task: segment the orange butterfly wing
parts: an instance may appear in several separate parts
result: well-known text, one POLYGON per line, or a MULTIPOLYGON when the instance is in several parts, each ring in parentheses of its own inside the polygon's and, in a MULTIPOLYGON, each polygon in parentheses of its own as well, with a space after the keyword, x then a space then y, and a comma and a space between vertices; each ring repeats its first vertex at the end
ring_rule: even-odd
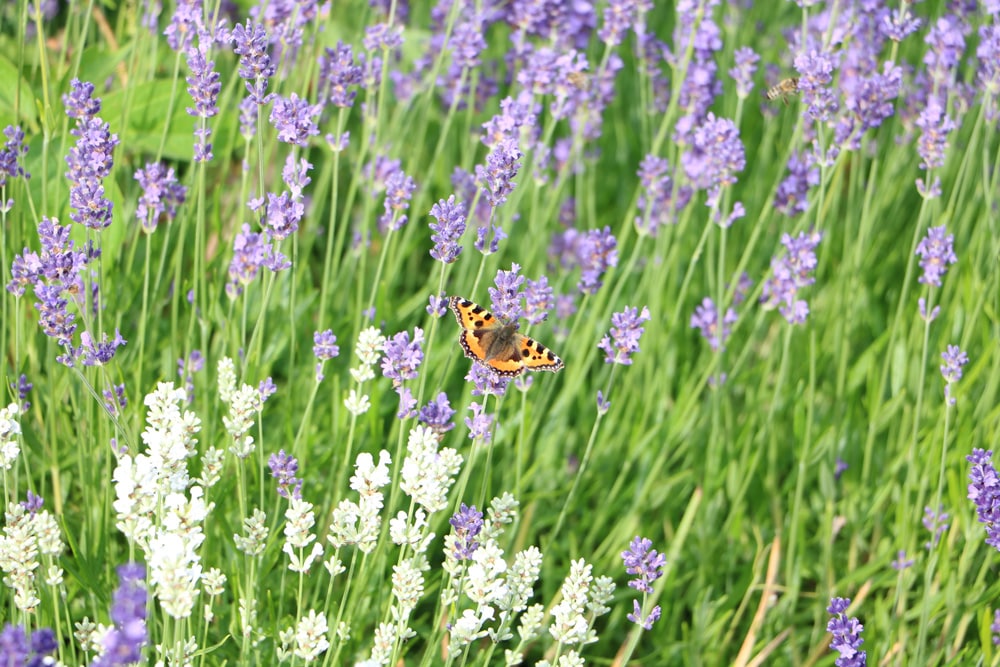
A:
POLYGON ((510 349, 502 349, 500 354, 489 355, 489 347, 493 337, 502 326, 488 310, 469 300, 459 297, 450 297, 449 305, 463 331, 460 335, 459 342, 466 356, 492 369, 496 374, 506 377, 515 377, 527 369, 534 370, 546 370, 555 372, 564 367, 562 360, 543 345, 527 336, 517 334, 514 338, 510 349))

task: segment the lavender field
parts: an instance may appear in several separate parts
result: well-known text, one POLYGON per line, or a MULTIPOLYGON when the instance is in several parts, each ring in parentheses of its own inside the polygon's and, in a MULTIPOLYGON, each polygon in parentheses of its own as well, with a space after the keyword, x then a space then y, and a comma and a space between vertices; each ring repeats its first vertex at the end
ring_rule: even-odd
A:
POLYGON ((837 665, 1000 665, 1000 483, 992 452, 1000 443, 1000 0, 915 1, 389 0, 12 0, 0 6, 0 283, 0 455, 5 509, 0 528, 0 665, 445 665, 837 665))

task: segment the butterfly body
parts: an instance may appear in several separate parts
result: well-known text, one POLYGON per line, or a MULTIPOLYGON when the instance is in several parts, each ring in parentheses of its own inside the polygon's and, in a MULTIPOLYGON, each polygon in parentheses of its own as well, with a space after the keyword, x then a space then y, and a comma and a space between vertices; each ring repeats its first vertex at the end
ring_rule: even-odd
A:
POLYGON ((471 301, 460 297, 450 297, 449 305, 462 329, 459 340, 466 356, 484 365, 498 375, 506 377, 515 377, 526 370, 546 370, 555 372, 564 367, 562 360, 542 344, 518 332, 517 323, 502 323, 486 309, 471 301))

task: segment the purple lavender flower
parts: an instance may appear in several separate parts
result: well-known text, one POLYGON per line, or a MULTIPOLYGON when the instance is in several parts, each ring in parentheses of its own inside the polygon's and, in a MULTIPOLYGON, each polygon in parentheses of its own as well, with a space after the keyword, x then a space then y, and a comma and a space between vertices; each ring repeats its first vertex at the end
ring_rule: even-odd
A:
POLYGON ((399 405, 396 416, 400 420, 410 419, 417 415, 417 401, 409 387, 397 387, 396 391, 399 398, 399 405))
POLYGON ((835 481, 839 481, 840 478, 843 474, 849 467, 845 461, 838 457, 835 463, 834 474, 835 481))
POLYGON ((941 287, 941 278, 946 272, 948 266, 957 262, 957 256, 954 252, 953 247, 954 235, 946 233, 946 226, 930 227, 926 235, 919 243, 916 250, 916 254, 921 257, 920 265, 923 272, 917 282, 941 287))
POLYGON ((20 503, 21 506, 32 515, 36 514, 40 510, 41 510, 44 504, 44 500, 41 496, 36 495, 29 489, 26 495, 26 500, 20 503))
POLYGON ((286 499, 292 498, 300 501, 303 479, 294 477, 298 470, 298 462, 296 458, 285 453, 283 449, 276 454, 272 454, 267 461, 273 477, 278 480, 277 494, 286 499))
POLYGON ((920 168, 925 170, 945 165, 945 150, 948 145, 948 135, 956 128, 956 124, 946 115, 942 103, 935 97, 931 97, 915 123, 922 131, 917 143, 918 153, 921 157, 920 168))
POLYGON ((473 388, 471 392, 472 396, 485 396, 492 395, 500 397, 504 396, 510 383, 510 378, 498 375, 490 368, 474 360, 469 371, 465 377, 465 380, 473 383, 473 388))
POLYGON ((929 550, 938 544, 941 536, 949 527, 948 519, 950 518, 948 513, 944 512, 944 507, 941 505, 936 513, 931 507, 926 506, 924 511, 925 515, 922 521, 923 526, 931 533, 931 539, 924 546, 929 550))
POLYGON ((190 115, 203 120, 195 126, 194 134, 196 138, 194 149, 194 162, 206 162, 212 159, 212 145, 208 140, 212 132, 205 120, 218 114, 217 98, 221 89, 220 74, 213 70, 215 62, 207 59, 208 49, 211 43, 211 37, 205 32, 199 32, 199 46, 186 48, 186 61, 191 74, 186 78, 187 90, 194 102, 194 107, 187 107, 186 112, 190 115))
POLYGON ((946 382, 945 389, 945 395, 948 405, 954 405, 956 401, 952 394, 951 388, 954 383, 958 382, 961 378, 963 373, 962 369, 968 362, 968 356, 957 346, 953 345, 949 345, 946 350, 941 355, 945 363, 940 366, 940 370, 946 382))
POLYGON ((525 286, 524 294, 525 306, 523 315, 532 326, 545 321, 549 312, 554 306, 554 290, 549 284, 546 276, 541 276, 537 281, 527 280, 525 286))
POLYGON ((748 97, 753 88, 753 77, 757 67, 760 57, 750 47, 739 47, 734 54, 734 60, 735 66, 728 71, 729 76, 733 78, 736 84, 737 96, 744 99, 748 97))
POLYGON ((705 297, 702 302, 695 310, 691 318, 690 327, 699 329, 701 334, 709 343, 712 350, 724 349, 724 343, 731 331, 731 325, 737 321, 737 314, 733 308, 727 309, 720 328, 719 323, 719 310, 711 298, 705 297))
POLYGON ((243 223, 241 232, 237 234, 234 240, 234 255, 229 266, 228 272, 229 280, 226 286, 227 293, 231 298, 235 298, 241 294, 244 287, 255 280, 266 259, 268 239, 266 234, 253 233, 248 224, 243 223))
POLYGON ((405 331, 400 332, 387 340, 384 347, 384 356, 381 361, 381 366, 384 377, 392 379, 394 388, 400 388, 403 381, 417 378, 418 369, 423 360, 423 352, 422 347, 424 340, 423 330, 418 327, 414 329, 412 341, 409 333, 405 331))
POLYGON ((523 313, 521 288, 525 281, 525 277, 520 274, 520 266, 514 262, 510 271, 498 270, 495 279, 495 286, 488 289, 492 306, 492 313, 502 321, 514 322, 520 318, 523 313))
POLYGON ((631 541, 628 549, 621 553, 627 573, 631 575, 639 575, 635 578, 628 581, 628 586, 645 593, 653 593, 652 583, 663 575, 662 571, 666 561, 665 555, 658 553, 655 549, 651 549, 653 541, 637 536, 631 541))
POLYGON ((993 451, 974 448, 972 454, 966 457, 972 465, 969 473, 970 483, 967 488, 968 492, 967 496, 975 504, 977 516, 980 523, 986 524, 987 544, 1000 551, 1000 478, 991 460, 993 451))
POLYGON ((15 389, 17 391, 20 402, 20 411, 23 413, 29 409, 31 404, 27 399, 31 390, 33 389, 33 384, 29 382, 25 374, 20 374, 17 381, 16 386, 12 381, 10 384, 11 389, 15 389))
POLYGON ((917 31, 922 23, 921 19, 912 16, 909 5, 894 10, 890 13, 886 13, 882 15, 883 26, 881 26, 884 33, 889 39, 898 42, 917 31))
POLYGON ((336 343, 337 339, 330 328, 322 332, 314 332, 314 341, 313 352, 317 359, 321 361, 325 361, 338 356, 340 351, 336 343))
POLYGON ((402 30, 401 26, 390 25, 386 23, 380 23, 366 27, 365 36, 362 41, 364 48, 369 51, 380 51, 389 52, 398 49, 403 43, 402 30))
POLYGON ((946 14, 939 18, 928 31, 925 40, 929 48, 925 51, 923 61, 927 68, 936 89, 942 84, 954 77, 960 63, 965 47, 964 33, 967 29, 958 16, 946 14))
POLYGON ((444 292, 439 293, 441 294, 431 294, 429 298, 429 303, 426 309, 427 313, 434 317, 439 318, 445 315, 448 310, 448 298, 444 292))
POLYGON ((465 423, 469 431, 469 438, 475 441, 477 440, 485 444, 490 442, 492 434, 492 428, 494 421, 494 415, 485 412, 485 403, 472 403, 469 407, 474 416, 465 418, 465 423))
POLYGON ((125 388, 124 384, 113 385, 109 388, 102 391, 103 403, 108 412, 116 416, 122 414, 128 404, 125 388))
MULTIPOLYGON (((249 141, 255 136, 257 125, 257 104, 253 98, 247 97, 240 102, 239 108, 240 136, 249 141)), ((248 168, 244 163, 244 171, 248 168)))
POLYGON ((994 616, 993 621, 990 626, 990 630, 993 634, 992 641, 995 646, 1000 646, 1000 609, 994 610, 994 616))
POLYGON ((618 261, 617 242, 609 227, 602 229, 589 230, 583 237, 577 247, 578 258, 582 271, 578 287, 583 294, 595 294, 602 285, 603 274, 610 268, 617 266, 618 261))
POLYGON ((500 103, 501 113, 493 116, 490 120, 483 124, 482 142, 489 148, 494 148, 506 140, 517 140, 522 130, 536 132, 537 112, 542 108, 535 103, 530 95, 516 98, 506 97, 500 103))
POLYGON ((829 120, 838 107, 836 99, 836 95, 831 86, 835 64, 834 56, 826 52, 813 50, 808 53, 801 53, 795 58, 794 65, 800 75, 798 88, 806 109, 806 117, 815 121, 822 122, 829 120))
POLYGON ((178 206, 185 202, 187 188, 177 182, 174 169, 158 163, 147 163, 144 169, 136 170, 134 177, 142 189, 143 193, 137 206, 136 215, 145 233, 153 233, 160 218, 165 214, 168 221, 175 219, 178 206))
POLYGON ((23 169, 22 157, 28 153, 28 147, 24 142, 24 132, 17 125, 7 125, 3 132, 7 138, 2 149, 0 149, 0 187, 5 187, 8 178, 24 177, 26 181, 31 175, 23 169))
POLYGON ((351 46, 339 41, 335 48, 325 48, 325 54, 319 57, 319 74, 320 88, 318 96, 319 101, 326 100, 335 107, 347 108, 353 105, 357 92, 348 88, 362 84, 363 62, 363 56, 360 64, 356 64, 351 46))
POLYGON ((819 170, 815 163, 815 159, 811 152, 794 151, 789 158, 788 165, 788 176, 780 183, 774 199, 775 208, 786 215, 792 217, 807 210, 809 205, 808 198, 809 189, 819 184, 819 170))
MULTIPOLYGON (((108 124, 96 117, 79 117, 76 127, 69 132, 79 138, 65 158, 68 168, 66 175, 72 185, 70 191, 71 220, 94 230, 102 230, 111 224, 113 203, 104 196, 105 190, 100 181, 109 175, 113 164, 113 150, 119 142, 117 135, 111 133, 108 124)), ((71 101, 72 95, 63 96, 70 112, 74 109, 70 105, 80 101, 71 101)), ((100 108, 100 100, 92 100, 92 108, 100 108)), ((73 92, 77 93, 83 90, 82 85, 73 92)))
POLYGON ((613 47, 620 44, 625 34, 632 26, 636 18, 639 3, 635 0, 610 0, 604 11, 604 24, 598 32, 598 38, 608 46, 613 47))
POLYGON ((642 615, 642 608, 638 600, 633 599, 633 612, 626 615, 628 620, 638 625, 648 631, 652 629, 653 625, 661 616, 661 606, 655 605, 648 615, 644 618, 642 615))
POLYGON ((601 390, 598 390, 596 398, 598 414, 602 415, 607 413, 611 405, 610 401, 606 398, 601 390))
POLYGON ((990 25, 979 26, 979 43, 977 47, 976 54, 979 64, 976 75, 976 87, 983 92, 984 114, 987 120, 994 121, 1000 116, 997 104, 998 96, 1000 96, 1000 25, 994 23, 990 25))
POLYGON ((739 138, 739 130, 731 120, 722 118, 718 120, 713 113, 709 112, 704 123, 695 129, 691 141, 691 147, 681 155, 681 163, 688 178, 696 188, 708 190, 711 207, 718 201, 719 190, 723 186, 731 185, 737 182, 735 174, 745 167, 745 154, 743 145, 739 138))
POLYGON ((298 231, 300 221, 304 215, 305 207, 300 198, 296 198, 288 192, 283 192, 279 195, 268 192, 267 196, 266 217, 263 221, 270 233, 270 238, 276 241, 282 241, 298 231))
POLYGON ((490 206, 494 209, 506 201, 507 197, 512 191, 515 184, 513 180, 520 167, 520 159, 522 155, 515 139, 507 139, 498 143, 487 156, 485 166, 477 165, 475 171, 477 184, 482 190, 490 206))
POLYGON ((195 386, 193 380, 193 374, 204 369, 204 358, 202 354, 199 350, 193 350, 190 354, 187 359, 182 357, 178 359, 178 376, 184 384, 186 393, 186 399, 189 404, 194 402, 195 398, 195 386))
POLYGON ((441 199, 431 207, 430 214, 437 222, 428 224, 433 233, 431 239, 435 244, 429 253, 433 258, 446 264, 453 263, 461 253, 463 248, 458 242, 465 230, 466 222, 466 210, 464 204, 456 203, 455 196, 451 195, 447 200, 441 199))
POLYGON ((650 319, 649 308, 644 306, 640 312, 636 307, 626 307, 623 311, 614 313, 611 318, 612 326, 609 334, 604 336, 598 346, 606 353, 605 363, 628 365, 632 364, 632 355, 639 351, 639 340, 644 330, 641 325, 650 319))
MULTIPOLYGON (((203 28, 202 13, 202 3, 194 0, 182 0, 176 3, 176 8, 168 26, 164 31, 168 44, 175 52, 186 51, 190 49, 195 35, 203 28)), ((155 17, 151 19, 154 26, 156 22, 155 17)))
POLYGON ((319 131, 316 121, 322 109, 321 104, 310 105, 307 100, 299 98, 297 94, 293 92, 288 99, 276 94, 269 119, 271 123, 278 132, 278 139, 283 142, 304 147, 308 146, 307 137, 318 135, 319 131))
POLYGON ((850 604, 850 599, 833 597, 826 611, 834 617, 828 622, 827 629, 833 636, 830 647, 839 652, 840 656, 835 662, 836 667, 866 667, 866 652, 858 650, 864 641, 859 637, 864 628, 855 617, 848 618, 844 613, 850 604))
POLYGON ((269 78, 274 75, 276 69, 268 52, 268 42, 266 33, 263 26, 254 23, 248 19, 246 25, 238 24, 234 27, 231 37, 234 45, 234 52, 240 56, 239 76, 245 80, 245 85, 250 97, 258 106, 264 106, 272 97, 266 94, 269 78))
POLYGON ((891 561, 890 566, 897 571, 901 571, 912 567, 915 561, 912 559, 907 559, 905 550, 899 550, 897 553, 897 558, 891 561))
POLYGON ((62 101, 66 109, 67 116, 81 121, 93 118, 101 110, 101 99, 92 97, 95 89, 93 84, 89 82, 83 82, 74 77, 70 84, 70 93, 62 95, 62 101))
POLYGON ((483 24, 480 17, 473 18, 461 21, 456 25, 451 37, 450 44, 454 66, 461 69, 470 70, 477 68, 481 63, 480 54, 487 48, 487 43, 483 35, 483 24))
POLYGON ((55 664, 54 659, 50 657, 58 647, 54 631, 48 628, 41 628, 31 633, 30 637, 24 627, 7 623, 0 633, 0 664, 21 667, 38 667, 49 664, 55 664))
POLYGON ((135 563, 129 563, 119 567, 117 571, 120 583, 113 595, 110 615, 113 625, 103 639, 104 653, 91 663, 91 667, 116 667, 139 662, 142 657, 141 649, 148 643, 148 633, 146 622, 147 593, 144 585, 145 569, 143 565, 135 563))
POLYGON ((116 328, 114 338, 109 341, 107 335, 103 333, 100 343, 95 342, 89 332, 85 331, 81 333, 81 346, 76 352, 84 366, 102 366, 112 359, 118 349, 127 343, 116 328))
POLYGON ((379 230, 384 234, 387 230, 398 231, 407 223, 409 217, 404 213, 409 208, 409 203, 416 185, 413 179, 405 174, 401 169, 396 169, 388 176, 385 183, 386 191, 383 214, 379 219, 379 230))
POLYGON ((796 298, 800 289, 814 283, 816 279, 809 273, 815 269, 817 262, 814 250, 823 236, 819 232, 803 233, 794 238, 787 234, 783 234, 781 242, 786 248, 786 256, 771 258, 772 276, 764 283, 760 300, 766 308, 777 308, 790 324, 803 324, 809 312, 808 304, 804 301, 796 298))
POLYGON ((447 396, 444 392, 440 392, 437 397, 419 410, 418 421, 427 425, 438 434, 442 434, 454 428, 454 423, 453 418, 456 411, 450 407, 450 403, 447 396))
POLYGON ((448 521, 454 530, 454 540, 451 550, 451 557, 458 561, 471 559, 479 544, 477 538, 483 527, 483 513, 477 510, 475 506, 467 506, 461 502, 459 511, 454 514, 448 521))
POLYGON ((640 235, 646 234, 655 237, 659 228, 664 225, 678 223, 677 215, 689 202, 693 191, 689 185, 678 187, 676 201, 672 201, 674 187, 671 167, 666 159, 649 154, 644 157, 637 173, 642 187, 638 202, 639 215, 635 217, 635 226, 640 235))

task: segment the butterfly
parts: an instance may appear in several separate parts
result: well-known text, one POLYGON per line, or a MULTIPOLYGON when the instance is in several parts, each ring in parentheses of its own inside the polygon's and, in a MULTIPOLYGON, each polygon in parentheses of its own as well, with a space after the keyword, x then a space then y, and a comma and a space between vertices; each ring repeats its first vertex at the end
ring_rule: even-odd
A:
POLYGON ((486 309, 471 301, 460 297, 450 297, 449 305, 462 329, 459 340, 466 357, 478 361, 498 375, 504 377, 516 377, 526 370, 545 370, 555 372, 564 367, 563 361, 545 346, 531 338, 518 332, 516 323, 503 324, 486 309))

